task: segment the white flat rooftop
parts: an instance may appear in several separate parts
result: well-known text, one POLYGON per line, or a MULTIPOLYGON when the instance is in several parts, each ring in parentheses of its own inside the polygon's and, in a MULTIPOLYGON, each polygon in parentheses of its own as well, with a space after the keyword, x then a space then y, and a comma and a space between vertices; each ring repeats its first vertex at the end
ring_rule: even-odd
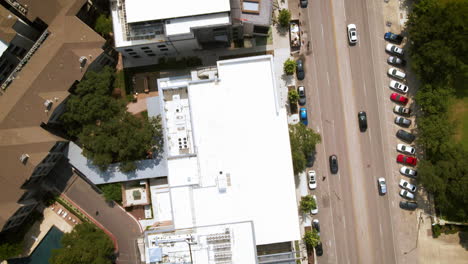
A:
POLYGON ((157 20, 192 16, 230 11, 230 0, 180 0, 176 1, 170 0, 126 0, 125 3, 127 23, 131 23, 157 20))
POLYGON ((218 62, 218 81, 188 82, 188 89, 192 127, 194 131, 194 143, 199 164, 194 164, 191 158, 169 160, 169 180, 175 228, 186 228, 244 221, 252 221, 254 226, 255 240, 257 245, 300 240, 298 211, 296 200, 295 188, 288 129, 286 108, 279 106, 276 88, 272 56, 268 55, 222 61, 218 62), (183 181, 193 175, 186 170, 176 169, 177 168, 189 168, 199 174, 198 186, 173 187, 172 183, 183 181))
POLYGON ((218 25, 221 26, 226 24, 230 24, 230 17, 228 13, 217 13, 215 14, 211 14, 200 16, 171 19, 169 23, 165 25, 165 31, 168 36, 176 35, 185 34, 191 33, 191 28, 203 27, 208 26, 214 26, 218 25))

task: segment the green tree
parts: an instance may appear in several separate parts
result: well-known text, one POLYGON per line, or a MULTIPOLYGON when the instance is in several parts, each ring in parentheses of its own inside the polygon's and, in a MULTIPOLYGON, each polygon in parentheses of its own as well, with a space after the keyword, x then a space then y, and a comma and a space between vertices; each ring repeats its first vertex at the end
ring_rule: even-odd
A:
POLYGON ((287 27, 289 25, 291 18, 291 14, 289 10, 287 9, 281 9, 279 12, 278 17, 278 21, 281 27, 287 27))
POLYGON ((122 202, 122 197, 121 184, 119 183, 111 183, 109 184, 99 185, 98 187, 102 190, 104 198, 107 200, 105 201, 114 201, 120 203, 122 202))
POLYGON ((294 89, 288 92, 288 99, 290 104, 293 105, 297 104, 298 100, 299 100, 299 96, 298 92, 294 89))
POLYGON ((314 229, 311 231, 306 231, 303 238, 305 243, 307 247, 312 248, 316 247, 320 242, 320 238, 317 231, 314 229))
POLYGON ((288 58, 284 63, 283 67, 284 69, 284 73, 288 75, 293 75, 296 69, 297 64, 296 63, 296 62, 288 58))
POLYGON ((309 213, 312 209, 316 209, 317 207, 315 206, 317 206, 315 201, 311 195, 301 196, 300 206, 300 210, 305 213, 309 213))
POLYGON ((102 14, 97 18, 94 28, 96 32, 100 33, 104 37, 109 35, 112 31, 112 21, 110 17, 106 15, 102 14))
POLYGON ((75 226, 72 232, 64 234, 61 241, 62 248, 52 250, 52 256, 49 260, 49 263, 54 264, 112 264, 114 255, 114 247, 112 242, 106 234, 102 230, 91 224, 86 222, 75 226))
POLYGON ((314 153, 316 148, 316 144, 321 143, 321 138, 320 134, 316 133, 311 129, 307 127, 301 123, 297 123, 299 124, 289 126, 289 133, 290 141, 293 163, 294 173, 297 174, 305 170, 306 169, 307 159, 310 156, 314 153))
POLYGON ((21 242, 17 243, 12 243, 6 242, 1 244, 0 245, 0 261, 9 259, 17 256, 21 254, 22 252, 23 246, 21 242))

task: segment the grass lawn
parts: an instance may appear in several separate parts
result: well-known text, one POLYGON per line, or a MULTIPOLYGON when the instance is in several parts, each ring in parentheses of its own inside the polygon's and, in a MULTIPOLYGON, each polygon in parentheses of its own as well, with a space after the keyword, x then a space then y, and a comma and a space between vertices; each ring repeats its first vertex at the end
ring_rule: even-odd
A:
POLYGON ((468 151, 468 97, 463 97, 465 98, 455 99, 451 107, 450 113, 452 114, 452 118, 456 123, 456 127, 455 140, 463 145, 464 149, 468 151))

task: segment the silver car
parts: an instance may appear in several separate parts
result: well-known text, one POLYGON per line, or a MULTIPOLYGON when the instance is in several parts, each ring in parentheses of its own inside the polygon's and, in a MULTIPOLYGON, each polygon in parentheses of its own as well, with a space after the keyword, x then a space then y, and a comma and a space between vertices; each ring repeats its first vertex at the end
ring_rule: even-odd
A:
POLYGON ((395 68, 391 68, 388 70, 388 74, 391 76, 395 78, 401 79, 405 79, 406 75, 405 73, 400 71, 395 68))
POLYGON ((381 177, 379 178, 378 179, 378 185, 380 194, 382 195, 386 194, 387 190, 387 188, 385 178, 381 177))
POLYGON ((398 116, 396 117, 395 118, 395 124, 397 124, 405 127, 409 127, 411 124, 411 120, 408 119, 403 117, 398 116))
POLYGON ((400 173, 406 176, 415 178, 416 176, 417 178, 417 171, 406 166, 404 166, 400 168, 400 173))
POLYGON ((404 54, 404 50, 403 49, 398 47, 395 45, 391 44, 387 44, 386 48, 386 52, 387 51, 391 53, 395 53, 394 54, 402 56, 404 54))
POLYGON ((408 86, 397 81, 393 80, 391 80, 389 86, 391 88, 395 90, 404 94, 406 94, 407 93, 409 89, 408 86))
POLYGON ((418 188, 407 181, 403 179, 401 179, 399 184, 401 188, 406 189, 413 193, 415 193, 417 189, 418 188))
POLYGON ((406 190, 401 189, 403 190, 400 191, 400 195, 404 198, 412 200, 415 198, 414 194, 406 190))

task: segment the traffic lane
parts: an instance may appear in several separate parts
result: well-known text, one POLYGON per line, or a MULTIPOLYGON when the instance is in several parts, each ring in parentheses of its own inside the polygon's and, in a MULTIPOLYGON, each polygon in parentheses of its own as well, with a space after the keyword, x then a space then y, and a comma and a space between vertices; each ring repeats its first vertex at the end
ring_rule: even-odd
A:
MULTIPOLYGON (((355 247, 356 243, 356 238, 349 238, 354 233, 345 227, 354 225, 353 221, 352 210, 348 207, 344 209, 342 199, 339 194, 344 192, 349 194, 349 191, 343 191, 340 182, 341 175, 344 171, 342 168, 339 175, 330 175, 328 168, 328 155, 334 153, 343 159, 345 150, 339 150, 338 146, 343 146, 344 144, 338 135, 334 134, 337 131, 343 131, 343 126, 335 127, 336 116, 340 117, 342 110, 336 108, 339 103, 336 89, 337 85, 331 83, 331 80, 327 65, 330 61, 333 62, 337 61, 329 58, 335 56, 335 51, 328 41, 323 38, 312 38, 313 61, 307 59, 306 62, 315 63, 314 79, 316 80, 316 84, 309 84, 309 87, 313 86, 315 91, 313 97, 317 99, 315 106, 319 106, 321 112, 319 121, 322 125, 323 146, 323 152, 321 156, 319 150, 318 157, 322 157, 320 166, 324 166, 323 170, 327 175, 326 177, 327 187, 332 187, 328 190, 320 189, 323 193, 320 197, 319 205, 326 206, 329 201, 331 209, 329 215, 333 234, 329 235, 329 232, 323 232, 322 239, 329 242, 324 244, 324 255, 319 262, 324 263, 347 263, 348 259, 352 260, 352 263, 357 263, 357 259, 355 247), (338 248, 338 255, 334 258, 329 253, 336 253, 338 248), (345 216, 352 216, 349 220, 345 216), (333 246, 331 242, 335 242, 333 246)), ((332 21, 323 21, 322 14, 326 16, 330 9, 318 2, 313 4, 316 8, 308 10, 309 24, 309 32, 321 32, 319 34, 327 35, 331 37, 332 28, 331 27, 332 21)), ((338 75, 336 68, 332 75, 338 75)), ((319 219, 324 217, 319 215, 319 219)))

